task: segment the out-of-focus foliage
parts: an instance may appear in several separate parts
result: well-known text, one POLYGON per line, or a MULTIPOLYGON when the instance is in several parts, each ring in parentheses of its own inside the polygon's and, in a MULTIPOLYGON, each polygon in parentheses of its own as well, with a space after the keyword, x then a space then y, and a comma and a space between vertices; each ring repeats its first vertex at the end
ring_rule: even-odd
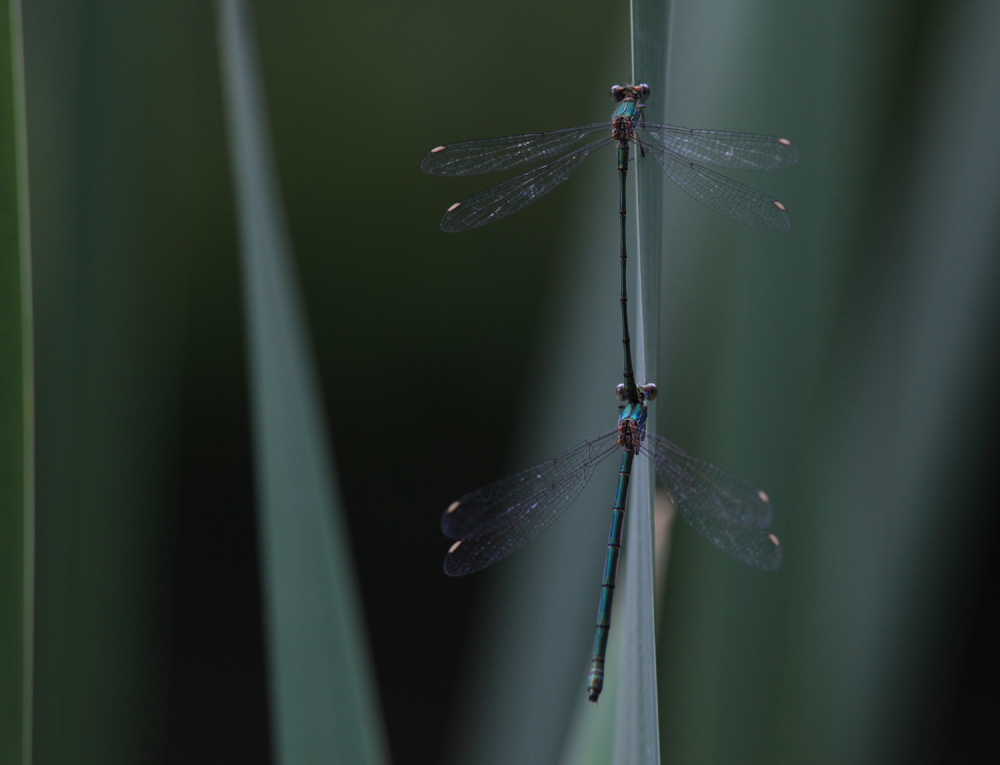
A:
POLYGON ((664 224, 679 245, 665 258, 665 414, 661 427, 691 449, 764 485, 774 499, 787 562, 776 577, 758 576, 732 565, 678 531, 662 631, 661 698, 665 760, 691 762, 962 762, 987 742, 977 717, 982 708, 998 709, 964 664, 976 644, 977 592, 998 528, 982 501, 993 492, 980 466, 995 442, 997 313, 993 297, 1000 272, 1000 156, 994 136, 1000 121, 1000 7, 986 2, 933 5, 850 2, 806 5, 678 4, 672 121, 786 134, 801 146, 800 167, 765 181, 793 211, 792 232, 778 240, 722 227, 675 195, 664 224))
POLYGON ((0 5, 0 765, 20 765, 30 763, 32 660, 33 550, 34 511, 33 502, 33 411, 31 285, 24 113, 24 91, 20 4, 15 0, 0 5))
MULTIPOLYGON (((794 227, 783 237, 740 229, 668 186, 664 200, 658 430, 686 449, 766 487, 774 500, 788 561, 776 576, 743 569, 677 524, 660 623, 660 712, 664 763, 969 761, 991 706, 978 695, 996 671, 994 602, 984 587, 998 530, 987 508, 988 452, 995 439, 997 214, 998 20, 992 2, 677 0, 666 120, 694 127, 781 133, 800 145, 802 163, 784 174, 738 176, 788 203, 794 227)), ((605 1, 476 3, 254 2, 280 184, 305 295, 393 761, 551 763, 570 750, 567 728, 594 730, 600 721, 576 717, 593 629, 613 477, 599 473, 566 518, 496 571, 458 581, 442 576, 439 514, 455 497, 611 426, 620 365, 613 157, 597 153, 567 186, 508 220, 469 234, 445 236, 436 226, 443 208, 492 180, 424 177, 419 157, 441 142, 555 128, 607 118, 609 85, 629 78, 626 3, 605 1)), ((36 760, 43 763, 268 762, 270 746, 236 245, 211 5, 195 2, 35 1, 24 9, 35 278, 38 426, 36 760)))
POLYGON ((333 451, 326 433, 324 413, 274 163, 254 25, 249 6, 241 0, 218 0, 219 53, 238 224, 250 381, 261 562, 263 580, 274 759, 282 765, 307 765, 317 762, 347 765, 383 765, 386 761, 383 731, 356 590, 353 563, 335 479, 333 451))

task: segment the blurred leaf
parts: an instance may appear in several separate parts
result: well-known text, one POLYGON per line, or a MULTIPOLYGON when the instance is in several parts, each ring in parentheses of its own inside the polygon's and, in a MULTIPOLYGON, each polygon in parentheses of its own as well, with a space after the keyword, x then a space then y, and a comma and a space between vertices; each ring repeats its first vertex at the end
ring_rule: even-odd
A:
MULTIPOLYGON (((591 704, 587 698, 587 683, 582 683, 577 697, 574 702, 573 713, 558 761, 559 765, 607 765, 613 761, 616 745, 616 720, 620 706, 617 702, 621 677, 622 650, 609 651, 605 668, 605 685, 598 704, 591 704)), ((618 636, 623 631, 617 630, 618 636)))
MULTIPOLYGON (((30 163, 37 418, 37 479, 33 755, 35 763, 146 763, 163 749, 169 645, 171 512, 178 484, 173 450, 181 419, 185 289, 195 183, 184 172, 184 113, 178 108, 191 94, 170 86, 187 67, 169 42, 186 16, 175 4, 98 4, 75 1, 26 3, 24 17, 30 163)), ((187 28, 183 41, 198 40, 187 28)))
POLYGON ((872 763, 964 761, 951 742, 936 740, 956 710, 943 685, 954 680, 942 636, 965 593, 956 586, 976 547, 963 537, 979 512, 961 500, 965 477, 996 397, 975 395, 988 382, 977 379, 995 345, 1000 160, 995 135, 1000 123, 1000 17, 996 3, 916 4, 849 2, 834 5, 721 1, 677 5, 670 122, 699 127, 788 134, 802 149, 801 165, 780 175, 745 178, 789 203, 794 227, 781 237, 725 227, 668 190, 666 219, 677 244, 667 255, 665 354, 671 362, 667 384, 683 407, 667 410, 671 435, 686 448, 759 484, 775 498, 775 528, 786 546, 786 565, 777 575, 757 574, 721 557, 680 524, 675 537, 660 658, 664 761, 689 763, 872 763))
POLYGON ((19 0, 10 0, 0 7, 0 594, 0 765, 28 765, 31 761, 32 646, 34 581, 33 348, 31 284, 21 11, 19 0))
POLYGON ((276 761, 281 765, 332 763, 382 765, 387 759, 346 532, 342 519, 316 371, 309 344, 271 150, 264 95, 249 8, 239 0, 220 0, 218 7, 219 46, 230 139, 230 151, 243 262, 244 299, 254 431, 262 559, 276 761))

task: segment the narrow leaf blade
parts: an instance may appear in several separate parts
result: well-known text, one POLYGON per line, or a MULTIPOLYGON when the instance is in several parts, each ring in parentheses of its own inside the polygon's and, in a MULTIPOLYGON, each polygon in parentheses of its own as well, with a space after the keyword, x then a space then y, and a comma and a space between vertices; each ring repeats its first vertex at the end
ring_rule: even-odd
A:
POLYGON ((31 761, 31 736, 34 549, 34 498, 33 345, 23 67, 20 2, 11 0, 0 7, 0 594, 0 765, 28 765, 31 761))
POLYGON ((314 762, 376 765, 387 761, 373 678, 366 648, 346 530, 342 519, 315 365, 310 346, 271 154, 263 91, 248 6, 239 0, 221 0, 218 4, 219 42, 241 249, 255 447, 258 501, 276 761, 282 765, 303 765, 314 762))

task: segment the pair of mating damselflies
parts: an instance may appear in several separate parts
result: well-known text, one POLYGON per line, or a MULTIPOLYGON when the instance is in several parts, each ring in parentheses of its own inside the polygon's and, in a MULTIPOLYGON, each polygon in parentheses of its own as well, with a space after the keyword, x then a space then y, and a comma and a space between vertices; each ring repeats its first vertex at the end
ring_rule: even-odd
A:
POLYGON ((695 130, 643 121, 642 111, 650 91, 647 85, 613 86, 612 95, 619 104, 611 121, 547 132, 465 142, 435 147, 422 159, 422 170, 435 175, 472 175, 506 170, 549 159, 544 164, 450 206, 440 224, 448 233, 472 229, 513 214, 549 192, 575 172, 590 153, 610 143, 617 143, 620 207, 621 303, 625 382, 618 386, 618 398, 624 401, 617 428, 581 443, 543 463, 465 495, 451 504, 442 517, 442 531, 455 541, 444 560, 444 571, 451 576, 467 575, 495 563, 535 538, 567 509, 603 459, 621 450, 622 456, 606 560, 588 688, 589 700, 596 702, 603 687, 604 668, 631 469, 636 452, 649 458, 680 516, 717 547, 742 562, 764 570, 776 570, 783 562, 779 539, 768 531, 774 511, 768 495, 748 482, 686 453, 664 438, 646 431, 647 402, 656 397, 656 386, 635 384, 627 319, 625 191, 631 143, 642 155, 652 154, 667 176, 694 198, 723 215, 753 227, 781 232, 791 225, 784 204, 699 164, 703 162, 726 168, 772 170, 793 166, 799 157, 796 148, 786 138, 720 131, 695 130))

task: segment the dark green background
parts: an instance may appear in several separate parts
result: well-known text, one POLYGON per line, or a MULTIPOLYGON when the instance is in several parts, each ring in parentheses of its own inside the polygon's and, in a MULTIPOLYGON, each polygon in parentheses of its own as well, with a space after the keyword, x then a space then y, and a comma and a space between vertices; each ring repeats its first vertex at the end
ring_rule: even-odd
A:
MULTIPOLYGON (((909 255, 907 192, 934 185, 920 162, 951 143, 948 130, 925 137, 952 62, 974 86, 971 104, 997 95, 997 72, 961 66, 961 26, 981 2, 677 3, 670 119, 684 125, 790 134, 803 149, 798 175, 759 182, 790 204, 797 227, 778 246, 727 226, 678 193, 666 196, 683 255, 665 266, 662 382, 676 403, 660 415, 660 429, 686 447, 753 477, 778 497, 790 565, 774 585, 740 579, 680 530, 668 582, 662 664, 665 762, 835 761, 837 724, 824 709, 872 709, 866 744, 844 752, 870 762, 960 761, 995 718, 995 583, 992 448, 996 446, 995 358, 976 349, 958 375, 957 419, 935 454, 935 511, 927 521, 943 541, 924 566, 909 559, 927 543, 894 533, 893 482, 879 483, 880 467, 901 454, 875 437, 853 449, 827 442, 842 422, 868 421, 906 385, 862 374, 871 357, 899 348, 879 306, 896 305, 909 255), (924 596, 903 603, 894 668, 864 701, 828 688, 823 679, 867 670, 838 648, 837 626, 857 619, 849 607, 819 608, 914 576, 924 596), (859 491, 890 493, 873 529, 848 513, 842 546, 823 546, 824 466, 857 453, 859 491), (879 554, 881 540, 894 540, 908 555, 879 554), (830 652, 806 635, 827 634, 830 652)), ((40 2, 24 7, 37 336, 38 536, 35 757, 38 763, 269 762, 239 281, 212 6, 201 2, 40 2)), ((436 225, 446 205, 482 187, 481 179, 441 180, 420 173, 419 157, 442 141, 556 128, 605 118, 608 86, 626 79, 627 5, 621 2, 325 3, 254 2, 282 188, 320 366, 392 755, 398 765, 443 759, 479 581, 443 577, 438 516, 453 498, 518 466, 513 448, 542 333, 553 321, 575 196, 570 186, 486 232, 448 237, 436 225)), ((901 405, 883 429, 922 439, 919 397, 901 405)), ((978 316, 975 349, 996 348, 997 314, 978 316)), ((958 289, 952 303, 917 293, 934 323, 964 299, 958 289)), ((958 101, 953 125, 979 112, 958 101)), ((895 319, 904 327, 921 311, 901 311, 895 319)))

